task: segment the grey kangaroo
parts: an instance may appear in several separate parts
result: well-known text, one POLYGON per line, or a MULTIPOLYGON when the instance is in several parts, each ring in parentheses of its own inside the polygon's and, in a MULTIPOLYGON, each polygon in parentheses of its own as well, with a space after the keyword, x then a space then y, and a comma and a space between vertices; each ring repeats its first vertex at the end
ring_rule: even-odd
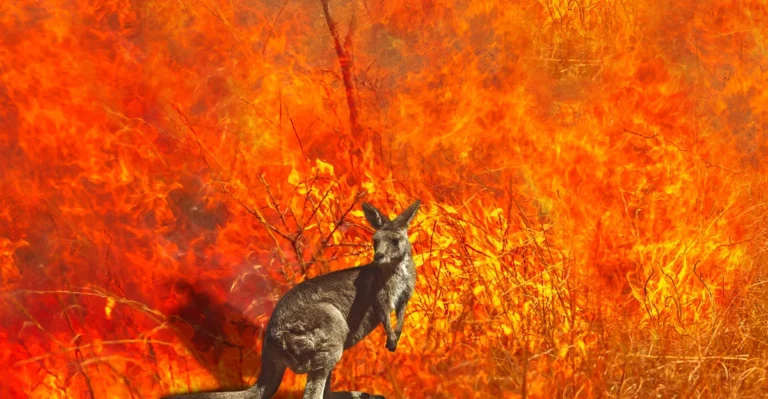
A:
POLYGON ((343 351, 353 346, 369 334, 373 329, 382 324, 386 333, 386 349, 395 351, 402 332, 406 306, 414 291, 416 275, 411 246, 408 237, 408 228, 420 205, 418 199, 393 220, 368 203, 363 203, 362 207, 367 221, 376 230, 373 236, 374 258, 372 263, 329 273, 305 281, 290 289, 278 302, 267 325, 262 347, 262 368, 256 384, 245 391, 200 393, 174 396, 166 398, 203 399, 270 399, 279 388, 286 368, 290 368, 295 374, 308 374, 303 399, 380 398, 384 397, 361 392, 331 392, 330 385, 332 370, 341 358, 343 351), (397 325, 392 327, 390 317, 394 309, 397 325))

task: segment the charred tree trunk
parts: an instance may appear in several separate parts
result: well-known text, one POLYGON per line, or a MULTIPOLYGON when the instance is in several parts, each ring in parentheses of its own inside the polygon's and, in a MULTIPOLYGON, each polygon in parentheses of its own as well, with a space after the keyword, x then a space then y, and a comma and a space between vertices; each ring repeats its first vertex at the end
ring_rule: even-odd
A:
POLYGON ((330 7, 330 0, 321 0, 324 15, 331 35, 342 72, 342 76, 349 113, 350 131, 351 129, 348 152, 351 165, 351 169, 349 175, 353 180, 358 181, 361 174, 361 166, 363 153, 361 144, 365 142, 362 131, 360 127, 358 107, 355 99, 356 91, 356 84, 353 72, 354 65, 354 61, 352 53, 353 37, 357 23, 356 13, 353 6, 352 12, 347 33, 343 40, 339 32, 338 25, 333 16, 330 7))

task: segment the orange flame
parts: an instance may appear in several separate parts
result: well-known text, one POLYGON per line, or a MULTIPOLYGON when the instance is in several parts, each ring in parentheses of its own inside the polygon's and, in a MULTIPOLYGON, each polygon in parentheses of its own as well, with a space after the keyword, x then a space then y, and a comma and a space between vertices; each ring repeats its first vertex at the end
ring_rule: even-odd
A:
MULTIPOLYGON (((423 203, 412 232, 419 278, 398 351, 388 353, 380 330, 346 354, 334 373, 333 388, 360 390, 398 398, 761 396, 768 367, 765 245, 768 12, 764 2, 564 0, 453 2, 435 0, 326 2, 186 0, 175 2, 23 0, 0 3, 0 190, 1 365, 6 372, 0 396, 42 398, 152 397, 205 389, 239 389, 254 383, 259 368, 261 332, 277 299, 289 287, 309 277, 362 263, 371 257, 370 232, 359 209, 363 198, 394 214, 418 197, 423 203)), ((304 377, 287 374, 280 393, 300 398, 304 377)))

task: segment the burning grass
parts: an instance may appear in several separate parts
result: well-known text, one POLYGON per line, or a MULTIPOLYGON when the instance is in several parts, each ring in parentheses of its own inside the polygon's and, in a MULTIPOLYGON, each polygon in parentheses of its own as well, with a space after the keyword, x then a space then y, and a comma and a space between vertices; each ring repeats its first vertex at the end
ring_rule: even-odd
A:
MULTIPOLYGON (((766 213, 766 7, 755 2, 545 1, 514 2, 372 1, 115 1, 53 1, 2 3, 0 11, 0 155, 6 160, 0 180, 0 280, 2 287, 0 354, 4 372, 1 397, 77 398, 148 397, 199 389, 237 389, 253 383, 259 370, 261 331, 279 295, 303 279, 366 261, 372 253, 359 202, 364 199, 395 213, 417 197, 424 203, 411 229, 419 277, 397 353, 386 352, 381 330, 346 353, 333 376, 336 389, 362 389, 395 398, 576 397, 765 397, 768 389, 768 276, 765 269, 766 213)), ((299 397, 304 378, 288 373, 279 392, 286 397, 299 397)))

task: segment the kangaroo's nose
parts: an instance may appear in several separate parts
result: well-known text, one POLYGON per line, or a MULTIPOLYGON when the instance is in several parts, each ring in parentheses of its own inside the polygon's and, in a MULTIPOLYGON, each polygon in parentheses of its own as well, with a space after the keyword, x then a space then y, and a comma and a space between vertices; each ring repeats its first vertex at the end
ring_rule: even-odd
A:
POLYGON ((380 253, 376 253, 375 255, 374 253, 374 260, 375 262, 379 262, 383 260, 384 259, 384 255, 380 253))

